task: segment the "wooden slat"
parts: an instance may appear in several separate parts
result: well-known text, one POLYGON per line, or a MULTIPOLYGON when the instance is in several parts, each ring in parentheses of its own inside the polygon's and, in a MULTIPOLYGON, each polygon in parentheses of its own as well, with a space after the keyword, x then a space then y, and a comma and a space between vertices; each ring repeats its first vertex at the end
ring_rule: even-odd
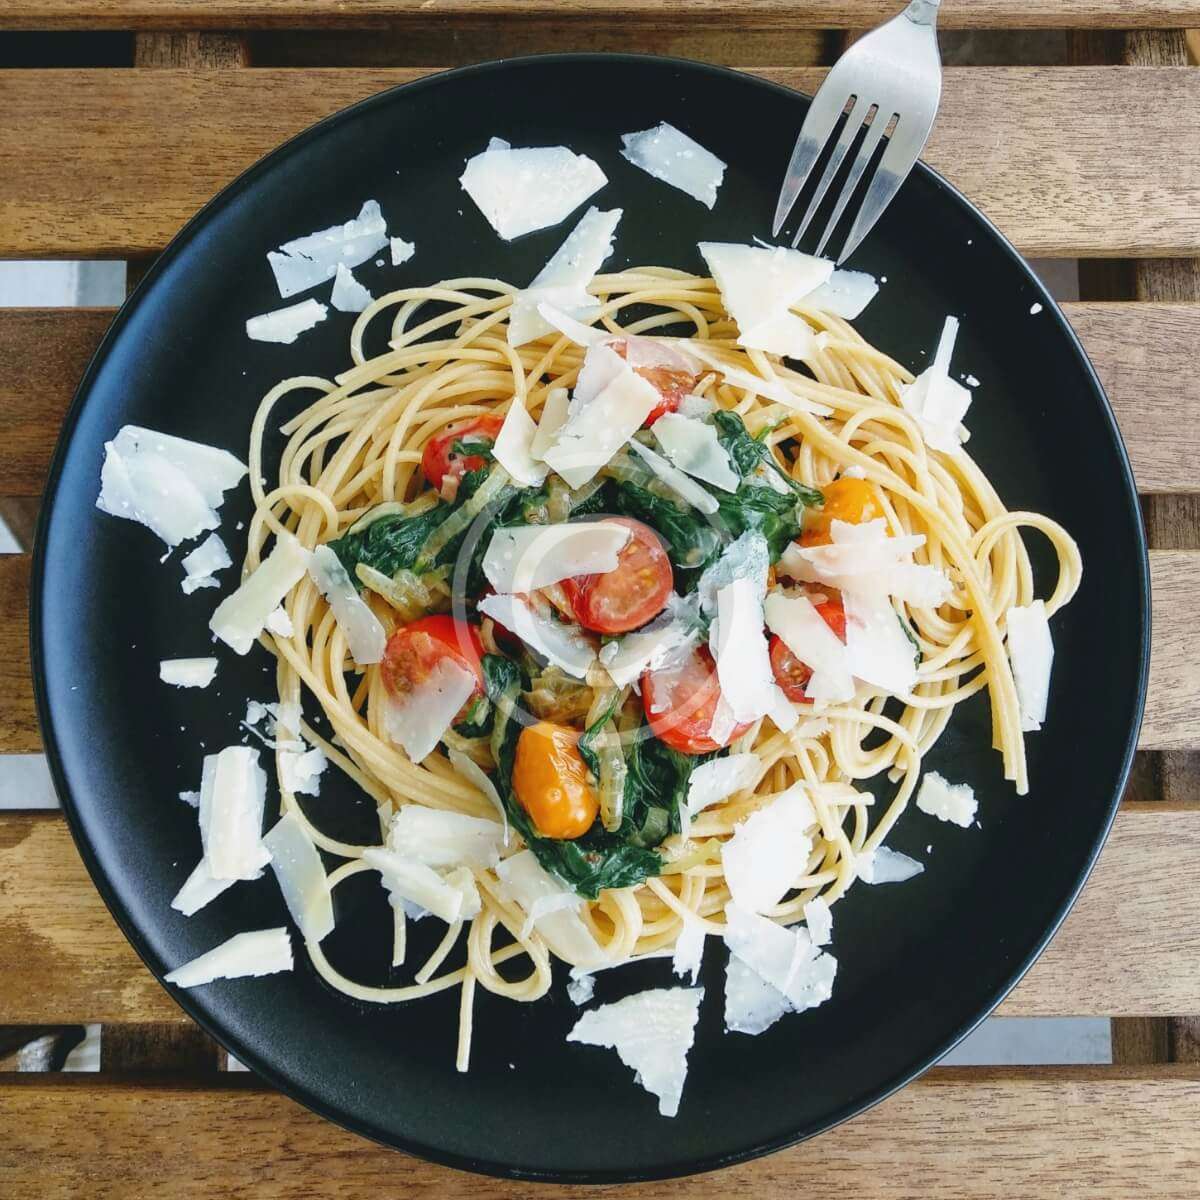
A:
MULTIPOLYGON (((12 71, 0 76, 0 255, 129 255, 154 252, 222 185, 268 150, 314 121, 348 103, 423 73, 407 69, 248 70, 232 72, 138 70, 12 71)), ((963 68, 947 70, 942 110, 926 158, 959 185, 1027 252, 1050 255, 1180 255, 1200 252, 1200 162, 1182 149, 1200 143, 1200 72, 1170 68, 1098 68, 963 68)), ((823 71, 800 68, 758 72, 808 92, 820 84, 823 71)))
MULTIPOLYGON (((1115 408, 1141 493, 1200 492, 1200 375, 1195 368, 1195 348, 1200 342, 1200 304, 1124 304, 1078 303, 1063 306, 1101 377, 1115 408)), ((0 496, 37 496, 43 489, 46 468, 63 415, 87 361, 111 319, 112 309, 0 310, 0 361, 9 365, 0 375, 0 426, 7 434, 0 442, 0 496)))
MULTIPOLYGON (((1158 1200, 1193 1197, 1200 1160, 1194 1126, 1200 1104, 1200 1068, 1163 1066, 1148 1068, 1034 1068, 938 1069, 868 1112, 821 1137, 767 1158, 679 1182, 665 1181, 624 1187, 620 1194, 633 1200, 668 1200, 685 1191, 696 1200, 717 1200, 738 1195, 777 1200, 811 1193, 814 1179, 836 1182, 837 1192, 864 1200, 994 1200, 995 1196, 1042 1197, 1080 1194, 1096 1200, 1117 1200, 1146 1191, 1158 1200)), ((347 1133, 243 1076, 208 1085, 147 1081, 132 1085, 106 1077, 9 1076, 0 1081, 0 1112, 5 1113, 5 1135, 0 1140, 0 1192, 9 1200, 105 1200, 146 1195, 170 1196, 174 1200, 287 1200, 300 1195, 358 1196, 403 1194, 450 1200, 515 1200, 535 1195, 546 1200, 594 1200, 613 1195, 612 1188, 538 1185, 490 1180, 409 1159, 347 1133)))
MULTIPOLYGON (((1200 551, 1151 552, 1151 570, 1155 607, 1150 688, 1138 747, 1144 750, 1200 748, 1200 641, 1194 633, 1200 625, 1200 551)), ((0 712, 0 753, 26 753, 40 750, 40 739, 34 712, 27 653, 28 559, 23 556, 0 557, 0 712)))
MULTIPOLYGON (((1165 1014, 1200 1010, 1200 811, 1155 805, 1126 805, 1120 813, 1109 842, 1079 902, 1042 958, 1000 1009, 1007 1016, 1165 1014)), ((141 963, 115 925, 86 874, 62 819, 55 814, 0 814, 0 1023, 179 1022, 187 1019, 141 963)))
MULTIPOLYGON (((677 21, 769 24, 781 27, 854 28, 873 26, 896 13, 895 0, 551 0, 441 0, 434 6, 427 0, 206 0, 202 6, 191 0, 9 0, 0 11, 0 28, 109 28, 198 29, 284 27, 367 27, 485 15, 492 20, 554 15, 587 18, 596 14, 619 15, 628 19, 673 17, 677 21)), ((1181 27, 1196 19, 1193 0, 943 0, 938 22, 943 28, 1092 27, 1181 27)))

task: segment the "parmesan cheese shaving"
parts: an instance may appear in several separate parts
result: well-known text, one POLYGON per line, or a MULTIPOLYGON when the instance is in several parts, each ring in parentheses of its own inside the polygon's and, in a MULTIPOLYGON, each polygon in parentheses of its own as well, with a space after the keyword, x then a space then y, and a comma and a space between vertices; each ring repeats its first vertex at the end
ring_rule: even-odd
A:
POLYGON ((289 911, 306 941, 320 942, 335 927, 331 893, 322 860, 303 823, 293 812, 284 814, 263 840, 271 854, 271 865, 289 911))
POLYGON ((491 586, 501 593, 528 593, 575 576, 606 573, 616 569, 619 554, 632 536, 626 526, 613 522, 583 520, 556 524, 497 528, 492 535, 483 558, 483 570, 491 586))
POLYGON ((691 917, 683 918, 682 927, 677 937, 672 960, 672 970, 675 975, 681 978, 688 975, 690 983, 695 984, 701 968, 706 935, 705 927, 698 919, 691 917))
POLYGON ((262 842, 262 825, 265 806, 266 776, 259 763, 258 752, 246 746, 232 746, 204 759, 199 810, 199 821, 204 854, 214 879, 241 880, 255 878, 271 858, 262 842))
POLYGON ((829 944, 832 938, 833 923, 830 905, 823 897, 816 897, 804 904, 803 911, 805 921, 812 944, 819 947, 829 944))
POLYGON ((699 201, 711 210, 716 202, 718 190, 723 180, 726 164, 683 132, 665 121, 655 127, 639 132, 622 135, 622 156, 652 176, 680 190, 699 201))
POLYGON ((755 786, 763 772, 763 762, 754 752, 728 755, 710 760, 694 768, 689 778, 687 801, 688 811, 694 816, 706 809, 755 786))
POLYGON ((929 448, 949 453, 957 452, 966 437, 960 431, 961 423, 971 403, 972 397, 968 389, 950 377, 949 366, 959 326, 957 318, 947 316, 933 363, 910 384, 900 390, 900 404, 914 417, 929 448))
POLYGON ((362 312, 374 299, 369 290, 359 282, 343 263, 338 263, 331 295, 331 302, 334 308, 343 312, 362 312))
POLYGON ((359 265, 378 252, 388 241, 386 225, 377 200, 366 200, 356 218, 287 242, 276 251, 268 252, 267 257, 276 281, 281 297, 286 298, 316 286, 333 278, 339 265, 348 268, 359 265))
POLYGON ((868 273, 835 268, 826 282, 803 298, 804 306, 828 312, 848 320, 855 320, 879 291, 879 285, 875 278, 868 273))
POLYGON ((717 592, 717 617, 710 630, 710 650, 715 661, 721 694, 738 723, 752 722, 765 715, 771 709, 776 686, 763 627, 763 594, 760 582, 741 576, 717 592))
POLYGON ((693 600, 672 593, 662 614, 642 629, 624 635, 607 643, 600 651, 599 658, 617 687, 628 687, 647 670, 664 668, 671 665, 697 644, 699 637, 699 613, 693 600))
MULTIPOLYGON (((538 921, 538 932, 554 954, 573 966, 582 969, 596 968, 606 962, 606 955, 575 908, 570 906, 547 911, 543 904, 538 921)), ((570 891, 542 868, 531 851, 524 850, 502 861, 496 870, 506 898, 517 905, 529 916, 538 902, 570 891)))
POLYGON ((269 974, 292 970, 293 962, 290 939, 285 927, 238 934, 211 950, 188 962, 165 975, 165 981, 186 988, 198 986, 222 979, 263 976, 269 974))
POLYGON ((798 783, 776 796, 736 827, 733 837, 722 846, 722 859, 725 876, 733 902, 751 912, 760 912, 775 905, 805 872, 812 843, 807 831, 816 824, 816 817, 803 785, 798 783))
POLYGON ((693 1043, 703 989, 670 988, 645 991, 584 1013, 567 1036, 567 1040, 616 1050, 623 1063, 634 1071, 638 1083, 658 1098, 660 1115, 673 1117, 677 1114, 687 1070, 687 1055, 693 1043))
POLYGON ((487 149, 468 160, 460 183, 498 235, 506 241, 559 223, 608 181, 592 158, 574 153, 564 146, 515 149, 496 140, 487 149))
POLYGON ((538 425, 530 446, 531 456, 538 461, 543 461, 546 453, 554 443, 567 415, 568 409, 568 393, 565 388, 554 387, 549 390, 540 415, 538 425))
POLYGON ((805 686, 806 697, 815 702, 838 702, 852 699, 855 691, 847 648, 830 628, 806 596, 789 597, 777 592, 767 596, 764 608, 767 627, 781 639, 794 656, 814 672, 805 686))
POLYGON ((164 682, 178 687, 195 688, 205 688, 212 682, 217 670, 217 659, 212 657, 165 660, 160 661, 160 679, 164 682))
POLYGON ((451 765, 470 782, 474 784, 495 808, 502 825, 502 842, 506 847, 509 843, 509 827, 507 811, 495 785, 484 770, 464 753, 449 747, 446 752, 451 765))
POLYGON ((642 459, 655 475, 682 500, 706 515, 711 515, 719 511, 719 503, 713 496, 681 470, 635 439, 629 441, 629 449, 642 459))
POLYGON ((415 243, 409 242, 397 237, 389 238, 391 265, 396 266, 402 265, 411 259, 416 251, 415 243))
POLYGON ((922 863, 904 854, 881 845, 873 851, 859 856, 856 866, 857 878, 869 885, 877 885, 904 882, 923 872, 925 868, 922 863))
POLYGON ((736 492, 741 480, 734 470, 728 453, 719 441, 715 427, 694 419, 669 412, 660 417, 650 429, 668 458, 677 468, 726 492, 736 492))
POLYGON ((574 678, 583 679, 596 659, 596 650, 576 626, 566 624, 535 612, 521 597, 508 595, 492 595, 479 602, 478 609, 520 638, 533 651, 574 678))
POLYGON ((401 696, 384 693, 383 728, 389 738, 403 749, 414 764, 422 762, 434 749, 459 712, 475 691, 478 682, 473 671, 448 656, 440 658, 427 677, 401 696))
POLYGON ((327 306, 311 298, 296 304, 250 318, 245 323, 246 336, 251 340, 289 345, 294 343, 298 337, 326 319, 328 312, 327 306))
POLYGON ((493 447, 494 458, 505 469, 517 484, 528 487, 540 486, 549 471, 548 467, 534 458, 532 450, 537 428, 518 396, 514 396, 507 411, 493 447))
MULTIPOLYGON (((362 598, 336 553, 329 545, 320 545, 312 551, 307 564, 308 573, 330 606, 339 627, 344 635, 352 657, 358 665, 363 666, 382 661, 387 640, 386 632, 375 614, 362 598)), ((271 616, 269 612, 263 625, 271 616)))
POLYGON ((268 619, 290 590, 304 575, 309 568, 310 554, 292 534, 278 534, 275 546, 266 559, 242 581, 239 587, 217 607, 208 625, 212 632, 239 654, 246 654, 262 632, 268 619))
POLYGON ((919 810, 937 818, 965 828, 970 827, 976 816, 977 801, 972 788, 966 784, 953 785, 937 772, 929 771, 924 774, 917 794, 916 805, 919 810))
POLYGON ((411 803, 401 806, 391 819, 387 840, 388 848, 408 858, 434 868, 443 869, 465 865, 486 869, 495 867, 499 861, 499 850, 503 835, 503 826, 494 821, 445 810, 438 810, 411 803))
POLYGON ((222 540, 216 533, 211 533, 198 547, 182 559, 181 564, 186 574, 180 585, 185 595, 202 588, 219 587, 219 581, 214 577, 216 572, 232 565, 232 561, 222 540))
POLYGON ((321 776, 329 763, 324 752, 319 746, 305 751, 280 749, 278 757, 279 779, 281 788, 293 794, 307 794, 315 796, 319 794, 321 776))
POLYGON ((382 881, 394 901, 406 901, 419 906, 449 924, 462 920, 471 920, 481 912, 481 903, 474 877, 468 868, 459 868, 443 876, 429 866, 382 847, 368 847, 362 854, 363 861, 380 872, 382 881))
POLYGON ((1016 687, 1023 731, 1035 731, 1040 729, 1046 717, 1054 649, 1044 602, 1040 599, 1025 607, 1011 606, 1006 613, 1007 645, 1016 687))
MULTIPOLYGON (((171 907, 185 916, 190 917, 213 900, 237 881, 230 879, 216 879, 212 874, 207 858, 202 858, 176 894, 171 903, 171 907)), ((198 793, 181 793, 181 795, 196 794, 198 803, 198 793)))

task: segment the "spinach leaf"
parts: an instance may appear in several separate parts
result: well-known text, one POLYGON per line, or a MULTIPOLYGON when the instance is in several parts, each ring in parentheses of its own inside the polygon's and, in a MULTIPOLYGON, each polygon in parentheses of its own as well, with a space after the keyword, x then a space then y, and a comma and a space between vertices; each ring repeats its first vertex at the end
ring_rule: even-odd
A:
POLYGON ((477 698, 469 709, 464 720, 454 725, 454 730, 463 737, 474 738, 486 736, 491 732, 494 715, 492 702, 485 695, 477 698))
POLYGON ((772 564, 777 561, 789 543, 801 533, 801 508, 793 494, 777 492, 767 485, 744 481, 736 493, 721 493, 717 496, 719 508, 718 513, 734 539, 750 529, 758 530, 767 540, 772 564))
POLYGON ((615 486, 612 505, 619 514, 640 520, 651 526, 665 541, 676 575, 677 588, 684 594, 692 590, 704 569, 719 557, 722 547, 722 540, 719 532, 694 510, 685 509, 630 481, 619 481, 615 486))
POLYGON ((690 777, 694 768, 712 756, 689 756, 673 749, 654 736, 641 736, 633 743, 627 756, 627 773, 624 800, 625 821, 630 829, 621 831, 638 845, 657 845, 669 833, 679 833, 681 829, 680 808, 685 805, 690 777))
POLYGON ((718 440, 729 454, 736 470, 743 481, 751 477, 759 463, 763 464, 770 470, 793 492, 797 499, 806 506, 819 505, 823 503, 821 491, 801 485, 780 468, 765 440, 750 435, 740 417, 735 413, 727 411, 718 411, 713 418, 718 434, 718 440))
POLYGON ((451 506, 439 503, 428 511, 415 516, 392 514, 381 517, 357 533, 347 533, 329 544, 360 591, 362 586, 354 568, 361 562, 392 578, 400 570, 412 569, 429 535, 443 521, 451 506))
POLYGON ((615 714, 620 703, 621 697, 620 690, 615 690, 610 701, 601 712, 599 716, 580 736, 578 746, 580 754, 592 775, 597 781, 600 777, 600 761, 594 745, 600 733, 615 714))
POLYGON ((603 830, 598 823, 581 838, 568 841, 542 837, 513 793, 512 781, 516 750, 523 723, 519 717, 522 676, 516 664, 500 656, 486 655, 483 660, 485 687, 496 714, 491 738, 493 755, 497 768, 495 781, 512 825, 537 858, 541 866, 579 894, 595 900, 603 889, 630 887, 660 873, 663 862, 657 853, 603 830))

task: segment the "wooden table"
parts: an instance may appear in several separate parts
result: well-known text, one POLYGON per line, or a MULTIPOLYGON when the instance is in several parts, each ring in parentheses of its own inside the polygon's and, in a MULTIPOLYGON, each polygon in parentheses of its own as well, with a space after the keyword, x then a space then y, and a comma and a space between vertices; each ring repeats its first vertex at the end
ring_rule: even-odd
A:
MULTIPOLYGON (((1087 1015, 1113 1018, 1113 1067, 939 1069, 861 1118, 794 1150, 689 1183, 690 1196, 795 1196, 818 1189, 855 1197, 1200 1195, 1200 1018, 1200 916, 1200 196, 1200 76, 1180 27, 1200 26, 1200 0, 943 0, 948 46, 964 29, 1066 28, 1058 65, 978 65, 984 59, 1017 62, 1003 37, 982 34, 947 72, 943 107, 927 155, 1029 255, 1081 259, 1082 301, 1065 307, 1107 385, 1134 463, 1152 546, 1154 645, 1150 692, 1135 779, 1092 880, 1053 944, 1000 1009, 1001 1016, 1087 1015)), ((4 0, 0 30, 126 32, 101 38, 0 33, 0 62, 35 61, 0 69, 0 257, 128 257, 132 278, 209 195, 274 145, 338 107, 441 66, 535 50, 610 49, 675 53, 729 63, 811 91, 852 31, 875 24, 894 7, 885 0, 128 0, 4 0)), ((59 814, 0 812, 0 1054, 39 1031, 93 1021, 105 1025, 100 1075, 0 1073, 0 1197, 294 1197, 299 1195, 522 1196, 535 1188, 483 1180, 406 1159, 340 1131, 249 1078, 220 1071, 221 1056, 139 963, 88 880, 59 814)), ((28 529, 64 408, 112 310, 0 310, 0 509, 14 528, 28 529)), ((39 750, 27 659, 27 556, 0 558, 0 753, 39 750)), ((644 1198, 668 1195, 678 1183, 626 1189, 644 1198)))

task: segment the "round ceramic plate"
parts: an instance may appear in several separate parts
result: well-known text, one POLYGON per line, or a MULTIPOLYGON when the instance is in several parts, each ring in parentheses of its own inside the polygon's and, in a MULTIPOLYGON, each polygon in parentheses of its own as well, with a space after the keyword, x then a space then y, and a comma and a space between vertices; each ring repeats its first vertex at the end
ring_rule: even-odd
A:
MULTIPOLYGON (((477 992, 471 1072, 454 1072, 457 996, 451 992, 393 1008, 359 1005, 327 988, 300 952, 294 972, 173 992, 186 1010, 245 1063, 288 1094, 352 1129, 435 1160, 491 1173, 578 1180, 625 1180, 705 1170, 785 1146, 857 1113, 928 1067, 999 1002, 1058 926, 1099 850, 1127 776, 1144 693, 1148 599, 1146 556, 1132 479, 1109 405, 1070 328, 1021 258, 971 205, 931 171, 919 167, 850 264, 887 280, 857 325, 873 343, 920 371, 949 312, 962 318, 954 369, 976 376, 969 448, 1010 508, 1043 511, 1078 538, 1086 567, 1081 592, 1054 624, 1056 658, 1047 725, 1028 739, 1030 794, 1019 799, 1002 779, 983 695, 961 706, 926 764, 977 789, 980 827, 963 830, 910 810, 889 843, 927 863, 924 875, 897 887, 857 887, 836 909, 834 998, 755 1037, 722 1032, 724 950, 710 941, 702 978, 705 996, 679 1116, 665 1120, 614 1053, 564 1041, 580 1011, 566 998, 561 968, 547 998, 525 1005, 477 992)), ((261 394, 282 377, 342 370, 352 316, 337 313, 289 347, 247 341, 245 319, 281 306, 265 253, 287 239, 354 217, 365 199, 378 199, 392 233, 416 242, 416 256, 401 268, 367 262, 356 274, 373 293, 458 276, 495 276, 526 285, 574 222, 503 243, 457 184, 465 160, 497 135, 518 146, 563 144, 594 157, 610 180, 592 202, 624 210, 609 268, 655 263, 703 272, 698 240, 744 241, 768 233, 778 185, 807 105, 804 97, 740 73, 686 62, 619 56, 566 56, 512 61, 445 73, 374 97, 327 120, 275 151, 224 191, 181 232, 119 314, 78 391, 51 473, 33 586, 33 657, 48 755, 79 847, 100 891, 149 968, 159 975, 237 932, 287 923, 274 878, 237 884, 190 920, 171 910, 169 901, 200 855, 196 815, 175 796, 198 785, 202 754, 239 741, 247 699, 273 699, 273 662, 260 648, 241 659, 219 648, 220 672, 207 691, 173 689, 158 682, 159 659, 211 653, 207 621, 223 590, 181 595, 179 551, 161 563, 162 544, 147 530, 95 509, 104 444, 127 421, 226 448, 244 458, 251 416, 261 394), (620 135, 669 120, 729 164, 712 212, 621 158, 620 135)), ((334 964, 358 980, 387 982, 391 921, 384 891, 368 873, 338 889, 338 929, 324 944, 334 964)), ((332 772, 310 812, 324 827, 353 842, 378 837, 373 805, 332 772)), ((597 1001, 673 982, 666 960, 599 976, 597 1001)), ((245 484, 225 502, 221 533, 239 562, 250 505, 245 484)))

